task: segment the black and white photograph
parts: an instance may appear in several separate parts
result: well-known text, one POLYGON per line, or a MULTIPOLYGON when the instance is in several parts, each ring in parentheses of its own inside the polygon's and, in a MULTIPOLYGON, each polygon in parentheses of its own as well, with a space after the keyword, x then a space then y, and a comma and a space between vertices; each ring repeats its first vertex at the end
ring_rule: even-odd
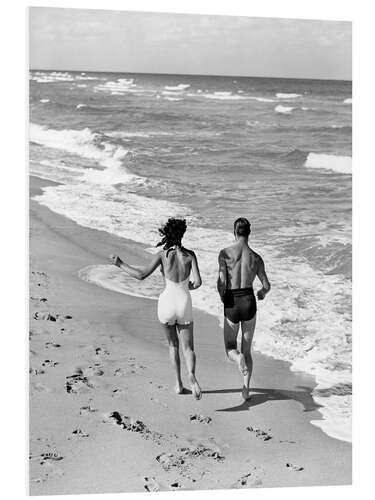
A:
POLYGON ((29 220, 28 463, 30 495, 48 495, 351 485, 352 479, 352 22, 333 20, 42 7, 28 8, 28 128, 29 220))

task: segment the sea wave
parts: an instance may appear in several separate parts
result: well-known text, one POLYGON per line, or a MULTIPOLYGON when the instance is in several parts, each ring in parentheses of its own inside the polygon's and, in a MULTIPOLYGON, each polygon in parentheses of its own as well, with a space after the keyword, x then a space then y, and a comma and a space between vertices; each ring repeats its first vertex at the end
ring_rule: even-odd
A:
POLYGON ((348 156, 344 156, 325 154, 309 153, 305 163, 305 167, 310 168, 323 169, 345 174, 352 174, 352 157, 348 156))
POLYGON ((295 107, 284 106, 282 105, 277 105, 274 110, 277 113, 283 114, 290 115, 295 108, 295 107))
POLYGON ((344 100, 343 103, 346 104, 352 104, 352 98, 348 98, 344 100))
POLYGON ((226 92, 222 91, 224 92, 204 93, 203 93, 199 95, 207 99, 228 100, 241 100, 245 99, 245 97, 241 95, 235 94, 230 93, 232 92, 226 92))
POLYGON ((167 91, 173 91, 177 90, 179 91, 184 90, 190 87, 190 84, 183 84, 181 83, 175 86, 166 86, 163 88, 167 91))
POLYGON ((302 96, 301 94, 293 93, 275 93, 276 97, 280 99, 294 99, 302 96))
POLYGON ((78 74, 68 72, 54 71, 49 72, 43 71, 32 71, 30 74, 29 79, 38 83, 46 83, 69 82, 73 82, 83 80, 98 80, 98 77, 88 76, 84 73, 78 74))
POLYGON ((29 137, 32 142, 51 148, 62 150, 88 159, 94 160, 105 169, 104 170, 90 169, 85 169, 85 176, 88 181, 95 183, 111 184, 124 183, 138 177, 128 172, 124 166, 124 160, 127 156, 132 155, 130 151, 104 140, 100 134, 94 133, 88 128, 77 130, 66 129, 60 130, 50 129, 40 125, 31 123, 29 129, 29 137))

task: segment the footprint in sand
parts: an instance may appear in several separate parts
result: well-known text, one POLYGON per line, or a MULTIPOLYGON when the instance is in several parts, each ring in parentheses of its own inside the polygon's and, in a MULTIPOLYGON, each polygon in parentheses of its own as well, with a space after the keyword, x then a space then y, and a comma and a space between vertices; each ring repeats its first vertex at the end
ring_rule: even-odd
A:
POLYGON ((194 415, 190 415, 190 422, 193 423, 197 423, 210 424, 212 420, 212 418, 208 416, 205 416, 197 414, 192 414, 194 415))
POLYGON ((59 333, 65 335, 71 335, 73 332, 73 330, 69 329, 67 329, 63 327, 62 329, 61 327, 59 333))
POLYGON ((113 397, 117 398, 122 396, 125 392, 124 389, 121 389, 117 388, 112 391, 112 397, 113 397))
POLYGON ((38 375, 45 374, 45 371, 43 369, 39 368, 34 368, 30 366, 29 371, 30 374, 34 375, 38 375))
POLYGON ((77 368, 76 373, 78 374, 82 374, 86 377, 95 376, 101 376, 104 374, 104 370, 103 370, 101 365, 97 363, 92 366, 90 366, 86 368, 80 369, 82 368, 77 368))
POLYGON ((304 469, 304 467, 294 465, 291 463, 286 463, 286 467, 290 470, 295 471, 303 471, 304 469))
POLYGON ((54 462, 63 460, 64 457, 60 455, 57 451, 52 451, 48 452, 44 452, 39 455, 36 456, 30 455, 30 460, 37 460, 42 465, 46 462, 54 462))
POLYGON ((265 431, 264 431, 260 429, 254 428, 250 426, 249 425, 246 429, 250 432, 255 434, 256 437, 264 441, 268 441, 268 440, 272 439, 272 436, 265 431))
POLYGON ((252 471, 247 474, 243 475, 237 482, 232 485, 233 488, 251 487, 255 487, 260 486, 263 484, 261 477, 263 476, 262 472, 255 467, 252 471))
POLYGON ((160 490, 160 486, 156 481, 154 477, 144 477, 143 480, 144 489, 149 492, 155 492, 160 490))
POLYGON ((41 297, 35 297, 31 296, 30 299, 30 300, 42 302, 45 303, 43 302, 47 302, 47 298, 41 297))
POLYGON ((51 392, 51 389, 44 385, 40 383, 35 383, 37 384, 31 384, 31 395, 32 397, 35 393, 35 392, 39 393, 48 392, 46 393, 51 392))
POLYGON ((91 404, 92 400, 90 399, 87 405, 80 408, 80 415, 86 415, 88 414, 97 412, 97 410, 92 407, 91 404))
POLYGON ((126 369, 122 368, 117 368, 114 372, 114 376, 125 376, 129 373, 126 369))
POLYGON ((35 320, 44 320, 49 321, 56 322, 58 316, 54 316, 49 313, 35 312, 34 317, 35 320))
POLYGON ((216 450, 214 450, 202 444, 199 444, 195 446, 178 448, 177 452, 173 453, 168 453, 164 452, 156 457, 156 460, 166 472, 174 468, 175 468, 184 470, 190 468, 194 460, 200 458, 212 459, 216 461, 221 462, 225 460, 225 457, 216 450))
POLYGON ((42 366, 47 367, 54 367, 58 365, 60 363, 56 362, 52 361, 54 360, 47 360, 49 359, 42 361, 42 366))
POLYGON ((69 440, 79 438, 85 438, 89 437, 89 434, 86 432, 80 429, 75 429, 72 433, 70 437, 68 437, 69 440))
POLYGON ((182 485, 178 482, 177 481, 175 482, 170 484, 170 487, 174 490, 182 487, 182 485))
POLYGON ((96 356, 97 356, 101 357, 110 355, 110 352, 104 347, 97 347, 96 349, 95 347, 95 352, 96 356))
POLYGON ((116 411, 104 414, 103 417, 103 423, 110 423, 118 426, 127 431, 135 432, 140 434, 144 439, 151 439, 156 443, 160 444, 163 436, 159 433, 151 430, 140 420, 130 417, 123 415, 116 411))
POLYGON ((60 344, 51 342, 47 342, 45 343, 45 347, 46 349, 53 348, 60 348, 61 346, 60 344))
MULTIPOLYGON (((168 387, 162 384, 156 384, 156 388, 162 390, 168 390, 168 387)), ((154 385, 154 382, 150 381, 149 383, 152 385, 154 385)))
POLYGON ((90 381, 87 377, 80 373, 73 374, 75 375, 66 377, 66 389, 67 393, 71 394, 75 394, 87 392, 88 390, 96 387, 96 385, 90 381))

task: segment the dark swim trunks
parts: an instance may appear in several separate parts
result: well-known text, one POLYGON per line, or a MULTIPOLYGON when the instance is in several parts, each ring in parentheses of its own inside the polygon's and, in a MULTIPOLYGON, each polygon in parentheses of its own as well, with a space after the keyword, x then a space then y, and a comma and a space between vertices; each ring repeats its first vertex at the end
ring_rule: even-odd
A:
POLYGON ((257 306, 253 288, 249 287, 250 288, 234 289, 227 289, 224 296, 224 316, 229 319, 233 323, 237 323, 250 320, 255 316, 257 310, 257 306))

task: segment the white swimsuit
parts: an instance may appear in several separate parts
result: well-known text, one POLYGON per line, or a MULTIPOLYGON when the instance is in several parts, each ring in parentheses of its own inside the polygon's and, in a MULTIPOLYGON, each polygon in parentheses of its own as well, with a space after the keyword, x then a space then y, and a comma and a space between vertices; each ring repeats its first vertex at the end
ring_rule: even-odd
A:
POLYGON ((189 287, 189 277, 182 282, 174 282, 165 277, 165 288, 159 297, 158 304, 158 318, 161 323, 169 325, 186 325, 193 322, 192 303, 189 287))

